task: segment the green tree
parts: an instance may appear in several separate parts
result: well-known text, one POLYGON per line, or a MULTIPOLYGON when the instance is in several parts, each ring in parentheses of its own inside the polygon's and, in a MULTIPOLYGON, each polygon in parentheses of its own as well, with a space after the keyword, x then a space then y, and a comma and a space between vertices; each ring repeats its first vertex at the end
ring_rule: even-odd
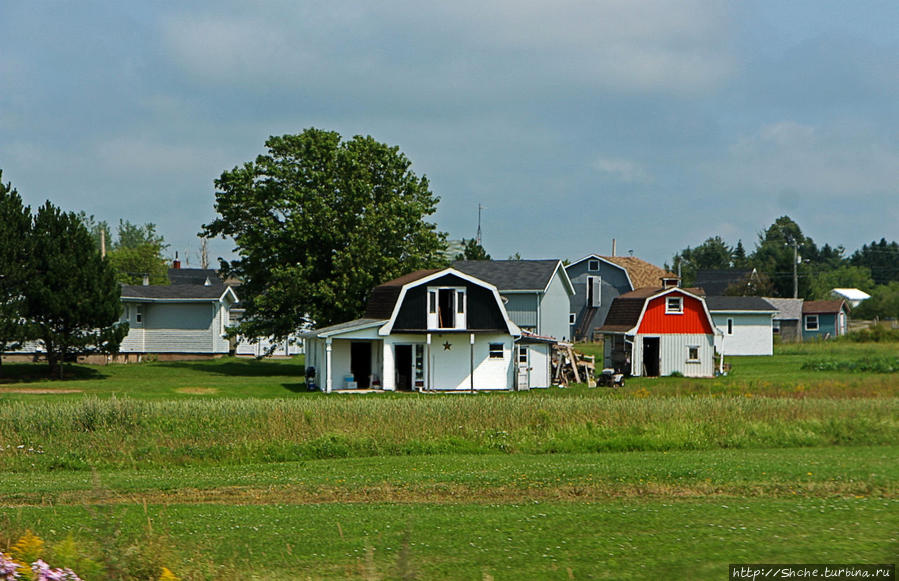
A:
POLYGON ((23 205, 21 198, 11 183, 2 184, 2 170, 0 170, 0 364, 2 364, 2 353, 7 350, 15 350, 27 337, 27 327, 23 324, 24 294, 24 284, 30 278, 29 249, 29 232, 31 225, 30 208, 23 205))
POLYGON ((864 301, 853 311, 853 317, 857 319, 867 319, 882 318, 899 319, 899 281, 892 281, 885 285, 879 285, 870 290, 871 298, 864 301))
POLYGON ((51 373, 62 377, 62 363, 71 359, 75 354, 97 352, 115 352, 127 331, 127 325, 117 323, 121 313, 120 290, 113 269, 98 253, 90 233, 77 214, 64 212, 48 202, 36 212, 31 230, 30 259, 32 270, 24 289, 24 314, 36 338, 40 339, 46 351, 51 373))
POLYGON ((695 283, 696 275, 699 270, 728 270, 732 265, 733 251, 720 236, 711 237, 695 248, 687 247, 674 257, 672 270, 680 271, 683 286, 690 286, 695 283))
POLYGON ((469 240, 464 239, 462 240, 464 247, 463 252, 456 255, 455 260, 491 260, 490 256, 482 246, 474 238, 469 240))
POLYGON ((896 241, 888 242, 882 237, 879 242, 873 241, 855 252, 848 260, 853 266, 864 266, 870 269, 873 279, 878 285, 884 285, 892 281, 899 281, 899 245, 896 241))
POLYGON ((155 224, 147 223, 141 226, 124 220, 120 220, 117 232, 117 239, 107 254, 109 262, 116 272, 116 280, 121 283, 130 284, 141 284, 144 275, 148 275, 150 284, 165 284, 169 283, 168 274, 168 262, 162 254, 168 246, 164 241, 163 236, 157 233, 155 224))
POLYGON ((750 260, 760 273, 766 274, 773 284, 775 297, 793 297, 793 275, 794 257, 798 256, 797 272, 798 276, 798 297, 803 298, 808 297, 810 293, 812 266, 802 259, 817 256, 818 251, 812 239, 804 236, 798 224, 785 215, 777 219, 770 227, 760 234, 757 246, 750 260))
POLYGON ((246 305, 245 317, 236 331, 250 338, 271 335, 283 339, 310 318, 321 327, 360 316, 371 287, 414 270, 444 265, 445 237, 426 218, 435 212, 438 199, 430 190, 427 177, 416 177, 405 154, 366 135, 343 140, 338 133, 311 128, 296 135, 271 136, 265 143, 268 152, 223 174, 215 182, 217 219, 204 226, 201 236, 232 237, 239 257, 231 262, 221 260, 222 273, 244 280, 241 296, 246 305))
POLYGON ((812 279, 811 298, 820 300, 831 298, 831 291, 835 288, 857 288, 866 292, 871 292, 875 286, 870 270, 866 267, 844 265, 832 270, 823 270, 812 279))

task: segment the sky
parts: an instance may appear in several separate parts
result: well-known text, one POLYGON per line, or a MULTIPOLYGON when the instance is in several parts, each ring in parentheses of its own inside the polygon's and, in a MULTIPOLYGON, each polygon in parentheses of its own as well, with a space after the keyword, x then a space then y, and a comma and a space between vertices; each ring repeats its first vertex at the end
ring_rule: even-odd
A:
MULTIPOLYGON (((45 201, 110 222, 152 223, 184 261, 199 267, 199 229, 215 218, 215 178, 263 153, 266 137, 300 132, 310 126, 335 131, 348 138, 359 133, 400 148, 441 199, 433 221, 453 239, 475 237, 482 203, 482 243, 493 258, 580 258, 590 253, 610 254, 614 237, 619 254, 630 253, 661 266, 682 249, 716 235, 752 250, 761 231, 786 214, 820 245, 845 246, 848 254, 875 239, 899 240, 899 4, 895 0, 858 2, 828 1, 594 0, 590 1, 316 2, 19 2, 0 0, 0 170, 33 208, 45 201)), ((230 239, 209 241, 210 257, 233 257, 230 239)))

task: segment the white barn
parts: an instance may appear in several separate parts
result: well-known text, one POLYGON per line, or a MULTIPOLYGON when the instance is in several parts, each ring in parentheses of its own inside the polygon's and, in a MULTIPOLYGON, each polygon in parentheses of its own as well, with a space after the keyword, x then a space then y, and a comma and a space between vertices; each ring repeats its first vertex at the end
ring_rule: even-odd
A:
POLYGON ((549 386, 549 350, 543 338, 530 337, 521 342, 522 331, 510 320, 496 286, 452 268, 440 270, 418 271, 378 286, 372 291, 364 318, 305 332, 306 365, 312 369, 310 379, 321 391, 330 392, 346 389, 368 388, 392 391, 469 391, 522 389, 549 386))

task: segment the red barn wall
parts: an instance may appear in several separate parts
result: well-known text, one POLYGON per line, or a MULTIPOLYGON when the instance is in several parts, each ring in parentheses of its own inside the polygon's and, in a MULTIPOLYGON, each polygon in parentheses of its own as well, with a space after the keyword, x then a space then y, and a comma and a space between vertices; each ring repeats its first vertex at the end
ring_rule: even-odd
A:
POLYGON ((647 307, 637 333, 646 334, 712 334, 713 332, 702 302, 698 299, 675 292, 652 299, 647 307), (666 314, 666 299, 672 296, 683 296, 683 314, 666 314))

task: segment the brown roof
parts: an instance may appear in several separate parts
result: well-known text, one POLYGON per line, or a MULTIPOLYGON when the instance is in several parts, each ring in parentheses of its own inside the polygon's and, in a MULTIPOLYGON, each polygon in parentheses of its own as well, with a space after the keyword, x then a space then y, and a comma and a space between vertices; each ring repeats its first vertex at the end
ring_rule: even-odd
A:
POLYGON ((429 270, 419 270, 384 283, 374 288, 368 298, 364 318, 371 319, 389 319, 392 315, 394 307, 404 285, 421 279, 440 271, 439 269, 433 269, 429 270))
MULTIPOLYGON (((666 289, 656 286, 658 287, 642 287, 620 295, 621 298, 640 298, 644 299, 653 296, 666 290, 673 290, 673 288, 666 289)), ((704 296, 705 294, 701 288, 683 288, 677 287, 678 289, 697 296, 704 296)))
POLYGON ((839 312, 844 305, 844 301, 838 300, 821 300, 819 301, 804 301, 802 309, 804 314, 826 314, 839 312))
POLYGON ((663 278, 677 278, 677 275, 638 258, 630 256, 601 256, 600 258, 624 268, 627 272, 635 289, 646 287, 659 287, 663 278))

